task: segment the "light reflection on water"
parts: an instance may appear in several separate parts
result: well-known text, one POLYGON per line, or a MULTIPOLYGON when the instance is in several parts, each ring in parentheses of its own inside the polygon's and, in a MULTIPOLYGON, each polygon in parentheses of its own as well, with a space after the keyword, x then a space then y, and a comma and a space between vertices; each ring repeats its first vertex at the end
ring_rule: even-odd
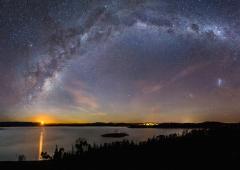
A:
POLYGON ((44 127, 42 127, 40 132, 39 145, 38 159, 39 160, 41 160, 41 154, 43 150, 43 139, 44 131, 44 127))
POLYGON ((47 152, 51 155, 55 149, 55 146, 64 147, 66 151, 71 151, 72 147, 78 137, 84 138, 91 144, 99 144, 127 139, 128 140, 132 140, 135 142, 143 141, 154 136, 161 135, 166 135, 174 133, 182 134, 183 130, 181 129, 156 129, 152 128, 142 129, 137 129, 122 127, 12 127, 8 128, 4 128, 4 130, 0 130, 0 161, 7 161, 11 160, 13 161, 17 160, 18 155, 23 154, 25 155, 27 160, 41 160, 41 152, 47 152), (102 134, 107 133, 112 133, 115 132, 124 132, 130 135, 123 138, 115 139, 117 138, 105 138, 101 137, 102 134))

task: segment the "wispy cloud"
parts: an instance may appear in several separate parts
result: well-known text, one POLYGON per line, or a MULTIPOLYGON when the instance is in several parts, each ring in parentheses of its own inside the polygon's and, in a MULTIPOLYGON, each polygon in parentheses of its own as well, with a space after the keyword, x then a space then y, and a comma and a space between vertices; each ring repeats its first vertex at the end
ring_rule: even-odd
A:
POLYGON ((77 81, 72 84, 74 86, 69 86, 65 89, 73 99, 74 105, 78 107, 78 106, 81 107, 86 108, 88 110, 95 110, 99 108, 99 105, 95 97, 89 93, 85 90, 84 91, 84 87, 83 83, 77 81))

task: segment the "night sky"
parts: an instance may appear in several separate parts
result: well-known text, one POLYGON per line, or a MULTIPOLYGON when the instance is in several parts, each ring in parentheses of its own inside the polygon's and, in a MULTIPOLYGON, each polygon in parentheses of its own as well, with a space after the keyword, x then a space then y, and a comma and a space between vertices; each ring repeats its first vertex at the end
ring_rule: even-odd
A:
POLYGON ((0 0, 0 121, 38 121, 43 120, 49 122, 135 122, 190 122, 213 121, 236 122, 240 121, 240 0, 111 0, 0 0))

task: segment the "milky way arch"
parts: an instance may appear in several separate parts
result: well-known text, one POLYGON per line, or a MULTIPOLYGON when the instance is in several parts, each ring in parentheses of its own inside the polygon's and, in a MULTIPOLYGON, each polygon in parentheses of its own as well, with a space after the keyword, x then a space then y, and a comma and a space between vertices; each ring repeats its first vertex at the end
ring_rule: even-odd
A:
MULTIPOLYGON (((42 107, 46 105, 45 100, 55 100, 56 107, 67 102, 66 100, 60 101, 56 96, 69 99, 72 104, 67 104, 79 109, 96 114, 119 113, 127 111, 132 112, 138 112, 139 103, 143 103, 145 112, 157 113, 161 112, 168 113, 174 113, 178 110, 185 111, 189 113, 202 112, 218 112, 223 101, 230 98, 234 104, 239 97, 239 82, 238 77, 239 71, 239 36, 238 31, 239 25, 237 16, 239 11, 236 7, 239 3, 231 0, 228 5, 223 1, 210 2, 206 1, 161 1, 86 1, 82 2, 74 1, 67 2, 62 1, 57 4, 43 1, 41 5, 46 8, 45 13, 31 19, 28 30, 37 30, 39 35, 35 40, 31 42, 31 35, 26 35, 27 40, 20 38, 17 43, 25 42, 24 56, 19 63, 11 65, 13 78, 3 78, 10 83, 14 93, 0 104, 4 111, 9 110, 10 105, 25 106, 39 105, 42 107), (213 99, 211 106, 204 102, 206 98, 213 99), (105 90, 109 85, 113 90, 105 90), (59 90, 59 85, 66 89, 59 90), (113 106, 107 105, 112 100, 113 106), (200 109, 205 105, 207 110, 200 109), (96 91, 96 95, 92 95, 93 91, 96 91), (41 26, 36 28, 39 22, 41 26), (174 92, 174 98, 170 92, 174 92), (109 71, 113 75, 108 75, 109 71)), ((36 6, 26 3, 24 9, 28 11, 28 6, 36 6)), ((3 5, 8 5, 13 2, 5 1, 3 5)), ((232 104, 228 103, 225 109, 229 109, 232 104)), ((31 10, 23 15, 32 15, 31 10)), ((230 112, 239 111, 235 107, 230 112)))

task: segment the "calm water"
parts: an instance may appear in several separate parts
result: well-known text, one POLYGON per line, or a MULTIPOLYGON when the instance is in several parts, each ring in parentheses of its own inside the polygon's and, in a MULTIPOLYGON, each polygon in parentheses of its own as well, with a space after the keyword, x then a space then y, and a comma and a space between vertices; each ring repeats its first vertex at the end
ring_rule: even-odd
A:
POLYGON ((181 129, 134 129, 123 127, 16 127, 9 128, 5 128, 2 130, 0 130, 0 161, 13 160, 17 160, 18 154, 24 154, 28 160, 39 160, 39 155, 42 151, 46 151, 49 153, 53 153, 56 143, 59 147, 63 147, 70 152, 72 146, 77 138, 81 137, 86 139, 89 143, 93 144, 94 143, 99 144, 103 143, 116 141, 120 141, 124 139, 132 140, 136 142, 143 141, 154 136, 160 135, 165 135, 173 133, 181 134, 183 130, 181 129), (122 138, 115 139, 109 138, 105 138, 101 137, 102 134, 107 133, 112 133, 114 132, 125 132, 129 134, 129 136, 122 138))

